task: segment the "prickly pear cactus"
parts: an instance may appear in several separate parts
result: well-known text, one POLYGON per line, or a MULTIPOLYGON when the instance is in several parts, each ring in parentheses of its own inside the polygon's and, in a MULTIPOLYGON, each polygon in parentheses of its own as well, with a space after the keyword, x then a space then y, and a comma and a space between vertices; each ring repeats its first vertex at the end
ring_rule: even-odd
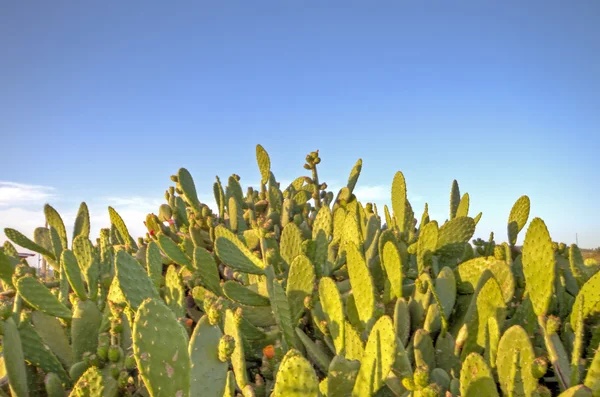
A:
POLYGON ((475 229, 483 213, 470 217, 475 200, 452 181, 449 218, 432 220, 428 203, 418 221, 407 194, 407 182, 401 170, 391 180, 391 207, 384 206, 380 214, 375 204, 362 200, 358 183, 363 164, 360 158, 351 171, 347 184, 335 193, 321 179, 321 159, 317 150, 306 155, 304 173, 282 188, 275 175, 273 156, 260 144, 255 152, 260 178, 258 186, 245 186, 241 175, 217 176, 213 187, 215 209, 200 201, 203 191, 186 168, 179 168, 156 211, 142 219, 148 233, 134 237, 116 208, 108 207, 109 223, 96 231, 86 203, 80 203, 70 237, 61 215, 49 204, 43 206, 45 221, 29 237, 10 227, 3 230, 8 239, 0 249, 0 396, 171 396, 260 397, 299 396, 359 397, 410 396, 600 396, 600 294, 600 267, 576 245, 552 240, 543 219, 534 217, 527 229, 522 248, 516 245, 521 231, 527 226, 532 207, 528 195, 520 196, 508 215, 507 242, 496 241, 493 232, 481 239, 475 229), (39 254, 43 261, 39 270, 19 256, 19 247, 39 254))

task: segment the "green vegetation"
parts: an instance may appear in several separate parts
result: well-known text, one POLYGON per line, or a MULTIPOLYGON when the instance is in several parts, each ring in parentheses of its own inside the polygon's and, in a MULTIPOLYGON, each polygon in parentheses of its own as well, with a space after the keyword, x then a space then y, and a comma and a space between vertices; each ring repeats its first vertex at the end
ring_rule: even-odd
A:
POLYGON ((30 238, 13 229, 4 229, 9 241, 0 250, 2 360, 0 364, 0 396, 163 396, 167 397, 400 396, 600 396, 600 353, 595 353, 600 337, 600 275, 597 261, 585 259, 577 246, 553 242, 542 218, 530 218, 530 198, 520 196, 507 216, 507 243, 472 238, 482 214, 470 216, 469 194, 461 194, 456 180, 451 185, 449 219, 436 221, 429 218, 427 204, 418 222, 407 196, 409 185, 400 171, 396 173, 391 186, 392 209, 385 207, 381 216, 377 207, 353 195, 363 165, 359 159, 346 184, 335 196, 318 176, 319 152, 309 153, 304 166, 307 172, 282 190, 271 169, 269 154, 259 144, 255 152, 261 175, 260 187, 243 192, 239 176, 230 176, 225 187, 218 178, 213 186, 218 213, 199 201, 194 180, 186 169, 179 170, 165 196, 166 203, 146 217, 147 236, 135 240, 115 208, 108 207, 111 224, 92 242, 88 209, 82 202, 72 236, 68 236, 61 216, 49 205, 44 206, 47 226, 38 228, 30 238), (53 271, 41 276, 17 255, 16 245, 40 253, 53 271), (514 246, 520 232, 526 233, 522 248, 514 246))

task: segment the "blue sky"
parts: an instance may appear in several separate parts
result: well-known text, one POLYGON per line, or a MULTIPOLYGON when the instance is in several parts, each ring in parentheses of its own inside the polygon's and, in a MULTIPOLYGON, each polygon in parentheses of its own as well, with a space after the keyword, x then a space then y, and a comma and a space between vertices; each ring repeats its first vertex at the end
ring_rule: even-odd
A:
POLYGON ((114 205, 137 235, 143 232, 143 214, 157 210, 172 175, 181 165, 191 171, 204 200, 212 203, 212 185, 217 174, 224 180, 233 173, 241 175, 243 185, 256 185, 260 176, 255 161, 255 144, 262 143, 271 155, 273 173, 284 183, 304 173, 303 163, 306 153, 319 148, 322 158, 321 179, 339 189, 358 158, 363 158, 363 171, 358 187, 364 201, 388 204, 394 172, 403 170, 418 219, 426 201, 433 217, 442 222, 447 218, 449 191, 454 178, 471 197, 471 214, 484 213, 475 236, 485 238, 494 230, 498 242, 506 240, 506 222, 512 204, 522 193, 531 196, 533 216, 544 218, 554 239, 571 244, 578 232, 581 247, 600 247, 599 175, 600 125, 600 2, 595 0, 561 1, 404 1, 212 2, 57 2, 4 2, 0 7, 0 132, 4 148, 0 161, 0 228, 9 226, 27 232, 43 223, 42 205, 50 201, 70 224, 81 200, 91 205, 93 230, 108 226, 107 205, 114 205))

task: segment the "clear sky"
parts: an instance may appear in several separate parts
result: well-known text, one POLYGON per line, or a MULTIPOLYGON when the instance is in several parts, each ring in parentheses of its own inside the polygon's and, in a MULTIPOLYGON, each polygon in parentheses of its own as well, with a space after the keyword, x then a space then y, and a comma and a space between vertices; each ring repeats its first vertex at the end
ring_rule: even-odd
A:
POLYGON ((395 171, 404 171, 411 201, 419 219, 426 201, 433 217, 442 223, 448 216, 449 191, 454 178, 471 197, 471 215, 484 212, 475 236, 486 239, 493 230, 497 241, 506 241, 506 222, 512 204, 522 193, 531 196, 532 215, 545 219, 554 240, 573 243, 578 232, 580 247, 600 247, 600 1, 594 0, 462 1, 256 1, 218 2, 110 1, 82 2, 55 0, 51 1, 5 1, 0 6, 0 131, 3 150, 0 156, 0 227, 14 227, 30 235, 34 227, 43 225, 43 203, 55 205, 70 226, 80 201, 86 201, 92 211, 92 230, 108 227, 108 204, 120 211, 135 237, 142 234, 144 214, 157 211, 170 184, 169 176, 182 166, 190 169, 204 202, 213 203, 212 186, 217 174, 224 180, 233 173, 241 175, 243 186, 256 185, 260 175, 255 160, 255 145, 261 142, 270 154, 273 171, 282 184, 304 174, 303 163, 306 153, 319 148, 322 158, 321 178, 337 189, 343 186, 356 159, 363 158, 363 172, 358 184, 359 199, 389 204, 391 184, 395 171))

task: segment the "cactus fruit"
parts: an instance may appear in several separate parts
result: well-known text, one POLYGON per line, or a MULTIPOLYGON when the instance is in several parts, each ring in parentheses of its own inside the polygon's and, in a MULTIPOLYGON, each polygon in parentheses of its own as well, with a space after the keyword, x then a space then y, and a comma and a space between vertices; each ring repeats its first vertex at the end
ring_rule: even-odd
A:
POLYGON ((303 167, 308 171, 282 190, 273 172, 271 158, 263 146, 255 146, 261 183, 244 191, 238 175, 232 174, 224 187, 217 175, 213 188, 217 212, 200 202, 192 175, 185 167, 178 170, 157 213, 145 216, 147 234, 135 239, 116 209, 108 207, 110 223, 92 240, 88 204, 81 202, 70 237, 59 213, 48 204, 43 207, 47 224, 34 230, 32 239, 9 227, 3 231, 9 240, 0 249, 0 395, 29 396, 196 396, 235 397, 324 396, 334 397, 441 396, 587 396, 600 394, 599 308, 600 266, 573 244, 553 241, 541 217, 531 220, 521 249, 515 244, 530 218, 530 199, 524 195, 515 202, 508 217, 508 242, 473 237, 482 213, 470 218, 471 197, 452 182, 449 219, 441 222, 431 218, 427 203, 419 222, 408 199, 406 179, 400 170, 394 175, 391 188, 391 210, 385 205, 380 217, 376 205, 362 200, 356 188, 363 164, 358 159, 346 184, 335 196, 320 179, 319 151, 310 152, 303 167), (50 268, 40 273, 21 259, 13 243, 40 254, 50 268))

